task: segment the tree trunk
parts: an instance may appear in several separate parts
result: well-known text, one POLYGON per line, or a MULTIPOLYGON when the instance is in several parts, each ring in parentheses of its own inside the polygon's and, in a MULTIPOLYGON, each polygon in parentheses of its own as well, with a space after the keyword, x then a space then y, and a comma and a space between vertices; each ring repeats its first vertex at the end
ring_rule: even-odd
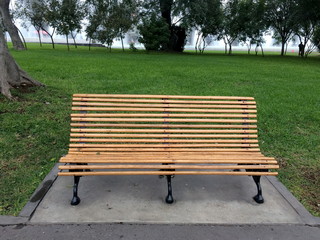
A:
POLYGON ((281 52, 281 56, 284 56, 285 48, 285 43, 283 39, 282 41, 281 52))
POLYGON ((77 44, 75 39, 76 35, 74 36, 72 32, 71 31, 71 35, 74 43, 75 48, 77 48, 77 44))
POLYGON ((232 42, 229 42, 229 50, 228 54, 231 55, 232 53, 232 42))
POLYGON ((10 36, 11 40, 13 44, 14 49, 19 50, 25 50, 23 43, 20 38, 19 35, 17 28, 12 22, 9 10, 9 6, 10 0, 0 0, 0 16, 2 16, 3 22, 4 25, 10 36))
POLYGON ((66 35, 67 48, 69 52, 70 50, 68 38, 68 35, 66 35))
POLYGON ((53 31, 51 35, 46 29, 42 28, 40 28, 44 31, 50 36, 53 49, 55 49, 55 44, 53 39, 53 35, 55 31, 53 31))
POLYGON ((25 48, 26 51, 27 49, 27 45, 24 37, 22 33, 19 29, 18 27, 17 29, 20 34, 20 35, 22 38, 25 48))
POLYGON ((44 86, 43 84, 33 79, 25 72, 19 67, 13 58, 10 54, 7 47, 3 31, 3 30, 0 26, 0 92, 9 99, 13 99, 10 90, 12 88, 20 87, 39 86, 44 86))
POLYGON ((165 50, 178 52, 182 52, 184 49, 186 37, 186 29, 180 26, 175 26, 177 25, 172 24, 172 16, 171 18, 172 9, 174 2, 173 0, 159 0, 161 15, 164 19, 168 25, 170 33, 170 36, 169 41, 165 47, 165 50))
POLYGON ((39 29, 37 28, 36 30, 38 34, 39 42, 40 43, 40 47, 42 47, 42 44, 40 32, 40 27, 39 29))
POLYGON ((261 50, 262 54, 263 58, 264 56, 264 51, 261 43, 260 45, 261 50))
POLYGON ((227 42, 224 36, 223 39, 225 46, 225 54, 227 54, 227 42))
POLYGON ((124 53, 124 46, 122 34, 120 38, 121 39, 122 49, 124 53))
POLYGON ((164 18, 169 27, 171 27, 172 24, 171 13, 173 2, 173 0, 161 0, 159 2, 160 4, 160 8, 162 17, 164 18))

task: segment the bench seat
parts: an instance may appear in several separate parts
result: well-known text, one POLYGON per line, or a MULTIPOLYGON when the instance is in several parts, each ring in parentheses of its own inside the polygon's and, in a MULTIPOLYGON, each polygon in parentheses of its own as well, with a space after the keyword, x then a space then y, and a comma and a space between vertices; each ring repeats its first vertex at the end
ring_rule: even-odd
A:
POLYGON ((166 175, 168 184, 168 195, 166 199, 167 204, 173 202, 171 182, 171 176, 176 175, 248 175, 253 177, 258 189, 258 193, 254 198, 257 203, 263 202, 260 180, 261 175, 277 175, 278 163, 274 158, 264 156, 260 151, 258 142, 256 104, 252 97, 180 96, 154 95, 122 95, 100 94, 74 94, 71 118, 71 133, 69 153, 60 159, 60 176, 74 176, 75 181, 73 190, 74 194, 71 205, 79 205, 78 188, 80 176, 105 175, 166 175))

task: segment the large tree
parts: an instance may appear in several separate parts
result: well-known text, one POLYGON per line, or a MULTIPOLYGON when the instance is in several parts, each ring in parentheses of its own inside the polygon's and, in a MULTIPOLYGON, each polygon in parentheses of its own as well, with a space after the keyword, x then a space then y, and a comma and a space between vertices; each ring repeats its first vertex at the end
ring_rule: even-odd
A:
POLYGON ((10 0, 0 0, 0 16, 2 19, 3 24, 6 31, 8 31, 9 34, 14 47, 17 50, 25 50, 25 47, 19 36, 18 30, 16 26, 14 24, 12 20, 12 17, 9 10, 10 0))
POLYGON ((111 52, 111 47, 114 39, 117 35, 113 27, 113 21, 110 21, 112 4, 110 1, 102 0, 86 0, 88 25, 86 29, 87 37, 91 39, 96 40, 102 43, 107 45, 111 52))
POLYGON ((316 44, 311 40, 315 37, 316 32, 320 25, 320 0, 298 0, 298 9, 296 15, 295 14, 296 20, 296 25, 294 29, 294 34, 299 37, 299 42, 302 43, 301 47, 300 56, 307 56, 316 48, 316 44))
POLYGON ((169 37, 166 44, 165 43, 162 50, 182 52, 184 49, 186 38, 187 29, 181 24, 181 20, 185 17, 183 13, 185 6, 183 6, 189 2, 188 0, 145 0, 142 4, 142 10, 141 14, 144 19, 150 18, 156 15, 158 17, 162 17, 164 21, 167 25, 169 29, 169 37))
POLYGON ((2 20, 0 17, 0 92, 9 99, 13 98, 9 89, 18 87, 39 86, 43 86, 43 84, 33 79, 24 71, 19 67, 13 58, 9 53, 4 34, 4 25, 2 20))
POLYGON ((246 21, 250 21, 246 12, 242 9, 241 0, 229 0, 223 4, 223 18, 219 33, 218 39, 223 39, 223 40, 225 44, 225 51, 227 54, 227 46, 229 47, 228 52, 230 55, 232 52, 232 46, 235 40, 237 40, 240 36, 245 26, 246 21))
POLYGON ((274 31, 274 38, 280 40, 281 44, 281 55, 283 56, 285 53, 285 47, 286 43, 290 40, 293 35, 294 29, 297 23, 297 18, 295 17, 298 11, 298 7, 297 0, 267 0, 266 3, 266 20, 268 24, 274 31))
POLYGON ((254 43, 256 46, 256 54, 259 46, 261 49, 263 54, 262 44, 264 41, 263 35, 267 29, 267 25, 264 17, 265 7, 265 0, 242 0, 240 1, 242 15, 243 15, 241 24, 243 27, 240 33, 239 40, 243 42, 248 48, 248 54, 250 54, 251 47, 254 43))
POLYGON ((219 0, 189 0, 186 5, 185 8, 183 25, 193 29, 197 30, 198 34, 195 46, 196 51, 203 52, 206 45, 208 39, 212 40, 214 35, 217 35, 219 31, 219 27, 221 23, 222 18, 222 14, 221 1, 219 0))
POLYGON ((80 32, 81 30, 81 22, 84 16, 83 5, 79 0, 60 0, 58 1, 59 7, 58 16, 56 20, 57 20, 57 31, 58 33, 66 36, 68 51, 69 49, 70 51, 68 38, 70 34, 74 42, 75 47, 77 47, 75 39, 76 34, 80 32))

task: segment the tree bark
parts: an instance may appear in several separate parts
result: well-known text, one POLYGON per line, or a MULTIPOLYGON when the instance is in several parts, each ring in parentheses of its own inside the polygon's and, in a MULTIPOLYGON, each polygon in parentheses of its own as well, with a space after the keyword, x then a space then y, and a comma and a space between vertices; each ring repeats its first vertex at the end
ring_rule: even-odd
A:
POLYGON ((13 44, 14 49, 19 50, 25 50, 25 48, 19 36, 19 34, 17 28, 13 23, 10 15, 9 8, 10 0, 0 0, 0 17, 1 15, 3 19, 3 23, 10 36, 11 40, 13 44))
POLYGON ((0 26, 0 92, 9 99, 13 99, 10 91, 11 88, 21 87, 38 86, 44 86, 43 84, 37 81, 32 79, 28 74, 19 67, 9 52, 5 40, 3 29, 0 26))
POLYGON ((39 41, 40 47, 42 47, 42 43, 40 31, 40 28, 36 28, 36 30, 38 34, 39 41))
POLYGON ((68 38, 68 35, 66 35, 67 48, 69 52, 70 50, 68 38))
POLYGON ((124 47, 123 38, 121 34, 120 40, 121 38, 122 50, 124 53, 124 47))
POLYGON ((281 47, 281 56, 284 56, 285 50, 285 42, 282 38, 281 47))
POLYGON ((165 50, 178 52, 182 52, 184 49, 186 37, 186 31, 183 27, 172 24, 172 19, 171 14, 174 3, 174 1, 172 0, 159 0, 161 15, 169 26, 170 34, 169 43, 168 41, 167 46, 164 47, 165 50))

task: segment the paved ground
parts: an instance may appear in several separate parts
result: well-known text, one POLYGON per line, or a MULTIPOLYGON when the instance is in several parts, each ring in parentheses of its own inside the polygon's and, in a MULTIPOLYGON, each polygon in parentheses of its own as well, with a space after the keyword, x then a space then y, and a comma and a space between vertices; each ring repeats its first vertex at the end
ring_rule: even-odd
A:
POLYGON ((91 240, 98 239, 119 240, 117 239, 126 240, 191 240, 235 240, 239 239, 244 240, 315 240, 319 239, 320 233, 320 229, 315 227, 296 225, 254 225, 250 226, 244 225, 221 226, 213 225, 165 225, 153 224, 149 225, 129 224, 78 224, 76 225, 33 225, 0 227, 0 240, 17 240, 15 239, 32 240, 70 240, 79 239, 91 240))
POLYGON ((72 177, 60 177, 56 179, 57 165, 36 191, 18 217, 0 216, 0 239, 96 239, 137 239, 141 240, 160 239, 188 240, 193 239, 261 239, 302 240, 320 239, 320 219, 314 217, 288 192, 286 188, 273 177, 263 178, 262 182, 265 199, 265 203, 261 205, 256 204, 251 197, 257 192, 254 183, 250 177, 206 176, 194 176, 190 177, 178 176, 173 179, 173 191, 176 202, 172 205, 165 204, 163 200, 166 194, 166 181, 155 176, 115 177, 85 177, 81 179, 79 193, 82 200, 79 206, 70 206, 69 202, 72 194, 72 177))
POLYGON ((195 224, 275 224, 284 223, 297 224, 303 222, 295 210, 274 187, 266 178, 262 177, 263 192, 265 199, 265 204, 256 204, 252 198, 256 193, 256 186, 251 177, 245 176, 176 176, 173 180, 173 193, 176 200, 175 204, 169 205, 164 202, 167 189, 165 179, 161 179, 157 176, 92 176, 80 178, 79 193, 82 202, 77 206, 71 206, 69 202, 72 194, 73 177, 59 177, 55 182, 37 209, 31 220, 32 223, 116 223, 121 222, 134 223, 195 224))

